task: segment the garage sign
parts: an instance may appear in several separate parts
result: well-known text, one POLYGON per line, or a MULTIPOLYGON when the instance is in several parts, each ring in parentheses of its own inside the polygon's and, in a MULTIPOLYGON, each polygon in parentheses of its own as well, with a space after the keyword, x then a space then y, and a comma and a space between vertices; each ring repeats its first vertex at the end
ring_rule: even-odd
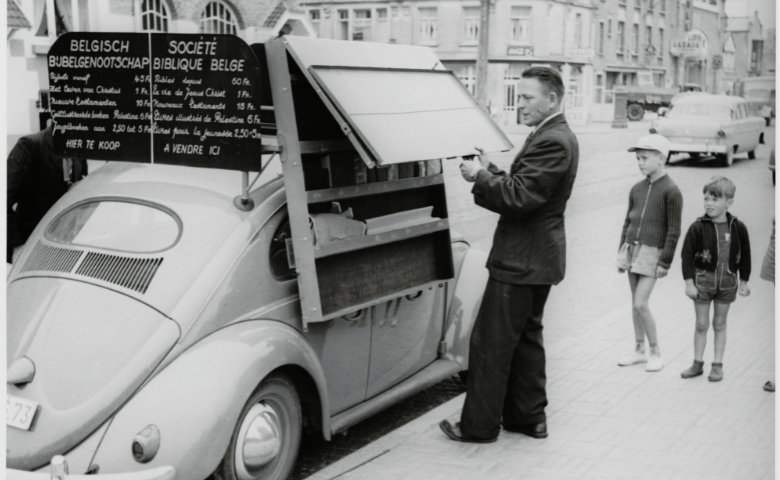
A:
POLYGON ((694 57, 702 57, 707 55, 708 49, 708 41, 706 35, 700 30, 695 29, 686 33, 685 37, 683 39, 673 40, 670 47, 670 52, 673 56, 694 57))
POLYGON ((169 164, 248 171, 258 167, 260 149, 259 63, 250 47, 238 37, 226 35, 137 34, 74 32, 60 36, 48 52, 48 68, 51 112, 54 126, 54 146, 56 154, 65 157, 169 164))

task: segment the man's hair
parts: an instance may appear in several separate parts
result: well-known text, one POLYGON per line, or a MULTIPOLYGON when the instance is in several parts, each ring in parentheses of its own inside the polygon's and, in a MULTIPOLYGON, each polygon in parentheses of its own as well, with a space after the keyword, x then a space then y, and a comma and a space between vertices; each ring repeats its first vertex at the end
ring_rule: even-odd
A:
POLYGON ((551 92, 553 92, 557 95, 559 104, 563 101, 564 89, 562 78, 556 70, 548 67, 530 67, 522 71, 522 78, 535 78, 539 81, 551 92))
POLYGON ((733 199, 736 191, 736 187, 730 179, 722 176, 714 176, 706 183, 703 189, 703 193, 712 195, 717 198, 733 199))

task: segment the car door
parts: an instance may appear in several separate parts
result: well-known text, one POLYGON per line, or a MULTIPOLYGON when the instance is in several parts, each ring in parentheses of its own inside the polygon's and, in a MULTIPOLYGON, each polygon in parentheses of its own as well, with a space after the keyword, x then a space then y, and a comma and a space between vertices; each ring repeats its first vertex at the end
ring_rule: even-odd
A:
POLYGON ((437 358, 444 320, 446 292, 446 281, 435 286, 422 289, 414 293, 398 297, 370 308, 371 326, 371 343, 370 366, 367 388, 368 399, 402 381, 431 363, 437 358))

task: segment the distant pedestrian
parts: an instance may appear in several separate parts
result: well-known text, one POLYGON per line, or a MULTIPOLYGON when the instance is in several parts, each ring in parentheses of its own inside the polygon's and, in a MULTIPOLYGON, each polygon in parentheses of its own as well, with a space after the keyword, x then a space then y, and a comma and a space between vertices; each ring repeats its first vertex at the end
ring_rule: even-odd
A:
POLYGON ((618 365, 625 366, 646 363, 645 370, 650 372, 659 371, 663 366, 655 320, 649 308, 649 299, 657 279, 665 277, 671 265, 681 230, 682 194, 675 183, 663 169, 670 150, 669 141, 661 135, 653 134, 639 138, 636 146, 629 148, 628 152, 636 152, 639 169, 646 177, 630 190, 628 209, 621 236, 617 264, 619 273, 627 272, 632 295, 632 315, 636 343, 632 353, 618 361, 618 365), (649 345, 649 356, 645 349, 645 337, 649 345))
MULTIPOLYGON (((771 282, 775 285, 775 220, 773 217, 773 226, 769 244, 763 260, 760 274, 760 278, 771 282)), ((775 390, 775 386, 773 381, 768 381, 763 387, 765 391, 774 392, 775 390)))
POLYGON ((579 149, 577 140, 561 111, 564 89, 562 79, 556 70, 544 67, 532 67, 523 71, 519 86, 519 107, 523 123, 534 128, 507 172, 498 169, 481 149, 479 161, 464 161, 460 171, 465 180, 474 183, 473 193, 475 204, 500 215, 487 265, 490 276, 470 339, 467 392, 460 422, 453 425, 445 419, 439 424, 445 434, 455 441, 484 443, 496 441, 501 428, 536 438, 548 437, 545 409, 547 404, 545 358, 542 336, 543 310, 552 286, 563 280, 565 269, 565 244, 564 211, 572 190, 578 165, 579 149))
POLYGON ((7 161, 7 263, 12 263, 14 259, 14 248, 23 245, 42 218, 60 197, 74 184, 83 178, 87 173, 87 160, 74 160, 54 157, 52 132, 53 128, 50 123, 47 128, 37 133, 20 138, 9 154, 7 161))
POLYGON ((727 314, 731 303, 735 301, 737 293, 747 297, 750 293, 748 282, 751 271, 751 255, 748 231, 744 224, 728 212, 733 203, 736 188, 732 181, 722 176, 715 176, 703 187, 705 215, 698 218, 689 228, 682 247, 682 270, 686 285, 685 294, 694 301, 696 320, 694 339, 694 364, 680 374, 682 378, 691 378, 703 374, 703 357, 710 320, 709 316, 710 304, 715 303, 712 324, 714 335, 714 356, 709 381, 717 382, 723 379, 723 359, 726 343, 727 314))

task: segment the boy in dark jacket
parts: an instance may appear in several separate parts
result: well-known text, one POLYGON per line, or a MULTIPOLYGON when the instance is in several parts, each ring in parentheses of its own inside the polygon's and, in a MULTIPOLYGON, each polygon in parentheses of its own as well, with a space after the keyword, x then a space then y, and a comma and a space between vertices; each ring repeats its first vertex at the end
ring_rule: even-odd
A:
POLYGON ((681 378, 691 378, 703 374, 703 357, 709 323, 710 303, 714 303, 714 313, 712 323, 714 334, 714 359, 708 381, 717 382, 723 379, 723 359, 726 342, 726 322, 730 304, 735 301, 737 292, 743 296, 750 295, 748 281, 751 270, 751 256, 748 232, 744 224, 727 211, 732 204, 736 188, 732 181, 724 177, 714 177, 703 187, 704 203, 706 214, 695 221, 690 227, 685 238, 682 250, 682 263, 683 277, 686 283, 686 295, 693 300, 696 316, 696 325, 694 337, 694 361, 692 366, 681 373, 681 378))

